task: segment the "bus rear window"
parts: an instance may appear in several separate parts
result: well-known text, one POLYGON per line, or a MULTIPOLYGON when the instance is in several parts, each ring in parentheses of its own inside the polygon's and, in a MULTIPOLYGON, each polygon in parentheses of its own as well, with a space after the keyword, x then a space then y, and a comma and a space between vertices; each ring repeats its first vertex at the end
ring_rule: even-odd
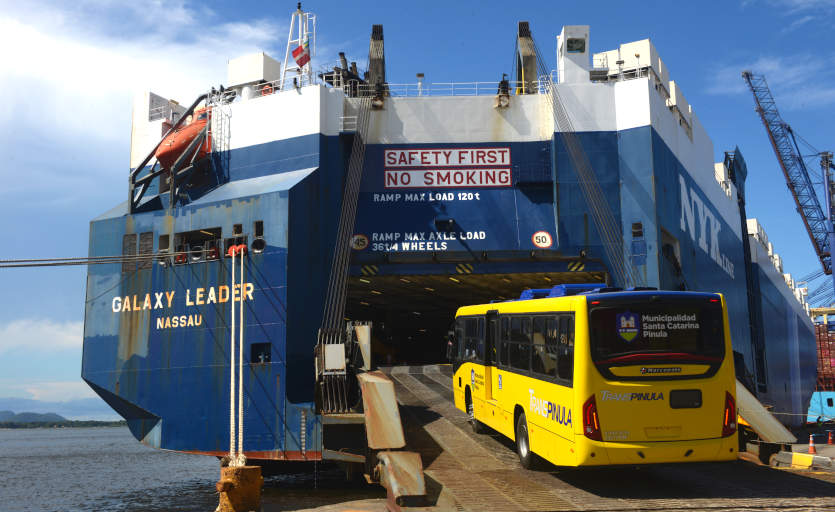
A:
POLYGON ((721 362, 724 355, 724 331, 721 305, 702 298, 673 299, 665 297, 663 302, 637 301, 604 301, 590 308, 590 335, 592 358, 597 365, 639 364, 657 362, 705 363, 709 364, 721 362))

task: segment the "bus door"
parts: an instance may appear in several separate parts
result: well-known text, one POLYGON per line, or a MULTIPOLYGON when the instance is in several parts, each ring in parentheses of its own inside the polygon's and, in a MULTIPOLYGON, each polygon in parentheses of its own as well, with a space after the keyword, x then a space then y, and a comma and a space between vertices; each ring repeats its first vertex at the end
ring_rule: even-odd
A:
POLYGON ((497 341, 499 329, 498 310, 489 310, 487 316, 485 339, 484 363, 485 371, 485 400, 493 400, 493 381, 496 377, 496 371, 494 368, 497 362, 497 341))

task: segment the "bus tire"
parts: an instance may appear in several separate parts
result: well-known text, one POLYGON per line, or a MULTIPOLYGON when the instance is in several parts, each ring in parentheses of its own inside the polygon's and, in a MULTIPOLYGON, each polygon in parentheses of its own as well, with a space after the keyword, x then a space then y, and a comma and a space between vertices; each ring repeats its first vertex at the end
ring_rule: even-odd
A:
POLYGON ((534 469, 536 460, 535 454, 531 451, 530 446, 526 418, 524 412, 521 412, 518 417, 515 428, 516 438, 516 449, 522 466, 526 469, 534 469))
POLYGON ((772 465, 773 461, 772 459, 780 450, 780 445, 778 444, 761 442, 759 445, 758 457, 761 463, 765 465, 772 465))
POLYGON ((474 411, 474 406, 469 386, 466 391, 465 398, 465 405, 469 423, 470 423, 473 431, 478 434, 484 433, 486 429, 484 424, 476 419, 474 411))

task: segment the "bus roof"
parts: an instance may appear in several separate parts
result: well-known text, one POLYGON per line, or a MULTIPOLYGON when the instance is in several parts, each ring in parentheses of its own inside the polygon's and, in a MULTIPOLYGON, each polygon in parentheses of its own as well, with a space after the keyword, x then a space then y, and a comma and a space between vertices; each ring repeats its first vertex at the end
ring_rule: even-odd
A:
POLYGON ((681 297, 709 299, 721 299, 721 294, 716 293, 689 291, 678 291, 638 289, 639 290, 629 289, 625 290, 608 288, 600 288, 595 289, 571 294, 547 296, 536 298, 536 294, 532 294, 523 292, 519 299, 459 307, 455 316, 471 314, 483 314, 488 311, 497 310, 501 312, 523 312, 552 311, 556 308, 563 308, 573 306, 577 308, 585 305, 586 301, 603 300, 619 300, 638 299, 642 297, 660 296, 671 299, 681 297))

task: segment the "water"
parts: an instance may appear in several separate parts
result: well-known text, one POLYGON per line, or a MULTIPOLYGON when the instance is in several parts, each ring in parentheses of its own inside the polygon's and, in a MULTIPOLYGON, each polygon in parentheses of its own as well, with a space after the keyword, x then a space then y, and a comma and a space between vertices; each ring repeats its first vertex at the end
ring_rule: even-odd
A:
MULTIPOLYGON (((0 510, 7 512, 99 511, 136 512, 143 511, 213 512, 218 503, 214 485, 219 476, 219 464, 216 458, 155 450, 138 443, 125 427, 111 428, 36 429, 0 430, 0 452, 5 460, 0 493, 0 510)), ((338 470, 322 471, 315 482, 312 474, 267 478, 263 496, 264 511, 297 510, 350 500, 384 497, 382 488, 348 485, 338 470)))

